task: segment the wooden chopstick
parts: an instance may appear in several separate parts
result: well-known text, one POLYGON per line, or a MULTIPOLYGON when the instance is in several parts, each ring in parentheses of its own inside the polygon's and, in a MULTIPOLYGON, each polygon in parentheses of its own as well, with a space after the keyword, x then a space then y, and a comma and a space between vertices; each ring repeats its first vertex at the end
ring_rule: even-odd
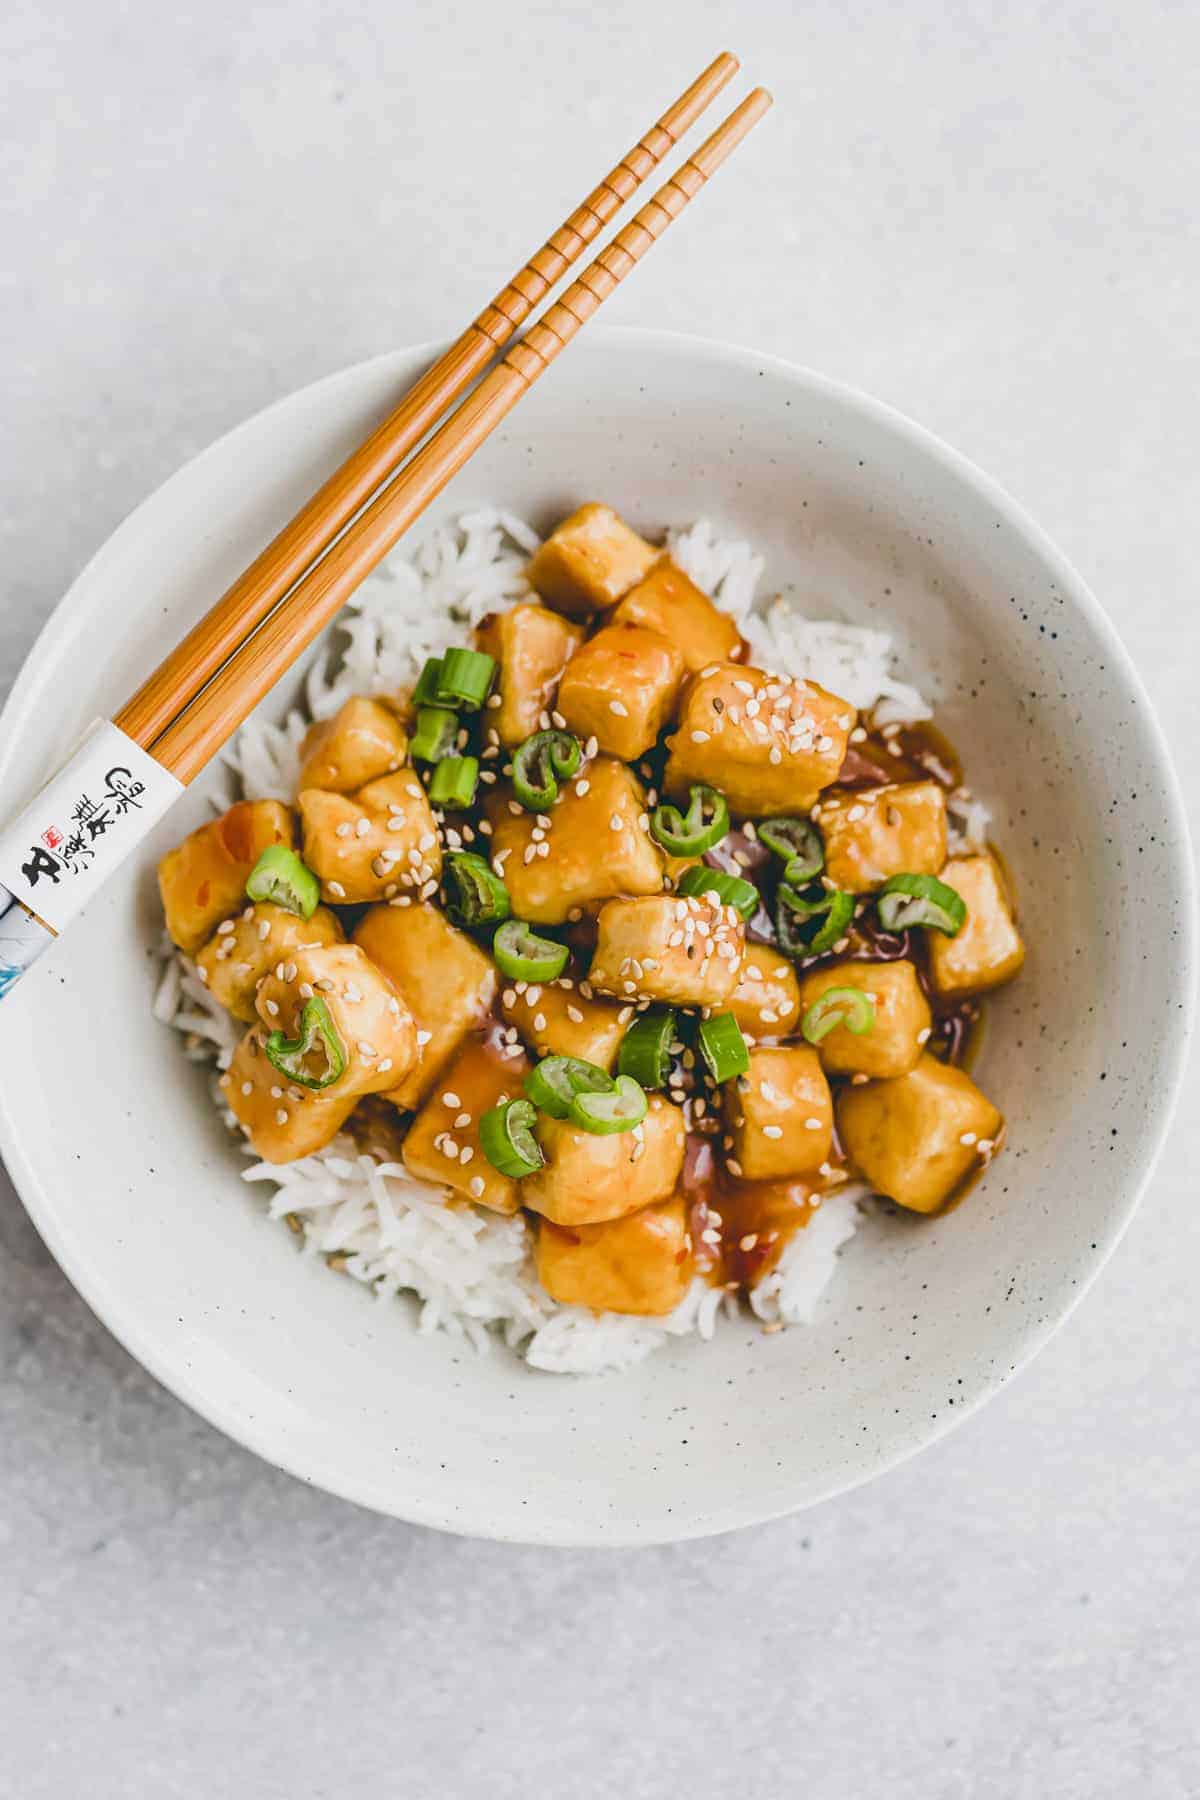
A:
POLYGON ((149 747, 327 548, 384 481, 509 340, 554 285, 658 165, 740 67, 735 56, 724 52, 694 81, 402 399, 398 406, 326 481, 127 702, 113 721, 139 744, 149 747))
POLYGON ((186 783, 191 781, 329 622, 351 594, 505 416, 770 107, 771 95, 758 87, 655 194, 480 383, 384 491, 375 497, 318 563, 215 676, 188 709, 149 746, 154 759, 186 783))

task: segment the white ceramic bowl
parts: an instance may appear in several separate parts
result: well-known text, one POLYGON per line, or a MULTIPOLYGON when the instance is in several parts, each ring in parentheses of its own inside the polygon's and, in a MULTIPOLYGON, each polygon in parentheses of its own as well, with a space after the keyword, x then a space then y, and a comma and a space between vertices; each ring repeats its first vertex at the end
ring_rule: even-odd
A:
MULTIPOLYGON (((1183 1056, 1193 960, 1190 859, 1173 774, 1143 691, 1099 606, 1033 523, 977 469, 890 410, 807 372, 749 353, 671 336, 589 329, 445 494, 433 518, 491 498, 542 523, 600 496, 651 532, 704 514, 767 552, 769 585, 793 590, 814 613, 888 625, 995 814, 995 830, 1015 873, 1031 955, 1021 981, 994 1001, 978 1077, 1011 1119, 1011 1144, 964 1206, 943 1219, 875 1222, 851 1244, 817 1326, 766 1337, 748 1323, 724 1327, 711 1345, 687 1339, 619 1377, 559 1379, 416 1332, 406 1303, 382 1304, 308 1260, 264 1213, 173 1034, 152 1020, 155 856, 206 812, 200 792, 190 793, 140 857, 0 1008, 2 1150, 31 1214, 60 1263, 106 1324, 159 1379, 221 1429, 303 1479, 402 1518, 471 1533, 553 1543, 636 1543, 721 1531, 805 1506, 875 1475, 959 1422, 1040 1346, 1089 1284, 1128 1221, 1164 1131, 1183 1056)), ((38 641, 3 714, 0 791, 15 804, 48 772, 79 727, 120 701, 428 359, 424 350, 389 355, 316 384, 254 418, 186 466, 127 521, 84 571, 38 641)))

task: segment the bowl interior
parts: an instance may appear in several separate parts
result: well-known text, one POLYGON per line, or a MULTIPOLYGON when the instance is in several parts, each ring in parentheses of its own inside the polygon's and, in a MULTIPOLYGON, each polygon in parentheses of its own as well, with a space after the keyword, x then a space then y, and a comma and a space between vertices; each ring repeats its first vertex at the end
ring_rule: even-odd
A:
MULTIPOLYGON (((995 1388, 1065 1314, 1124 1226, 1164 1126, 1181 1055, 1190 963, 1188 861, 1172 780, 1147 704, 1111 632, 1071 571, 1013 505, 951 453, 888 411, 808 374, 740 352, 646 333, 594 332, 574 346, 443 496, 432 519, 491 499, 544 525, 585 498, 606 498, 648 533, 704 516, 766 553, 766 591, 791 591, 809 613, 883 625, 895 634, 903 669, 934 698, 1014 873, 1031 954, 1021 981, 995 1000, 976 1075, 1010 1119, 1011 1145, 963 1206, 941 1220, 874 1220, 848 1248, 817 1325, 767 1337, 746 1323, 726 1325, 709 1346, 688 1339, 618 1377, 557 1379, 418 1331, 408 1303, 382 1303, 296 1254, 290 1236, 267 1219, 173 1034, 152 1019, 155 858, 206 811, 198 788, 4 1007, 3 1148, 26 1201, 57 1257, 100 1315, 155 1374, 215 1423, 305 1479, 402 1517, 482 1534, 556 1542, 629 1542, 720 1530, 806 1504, 867 1477, 939 1434, 995 1388)), ((405 352, 342 373, 261 414, 186 467, 129 520, 88 567, 43 635, 9 703, 0 770, 5 795, 23 799, 97 711, 111 710, 396 394, 425 358, 405 352)))

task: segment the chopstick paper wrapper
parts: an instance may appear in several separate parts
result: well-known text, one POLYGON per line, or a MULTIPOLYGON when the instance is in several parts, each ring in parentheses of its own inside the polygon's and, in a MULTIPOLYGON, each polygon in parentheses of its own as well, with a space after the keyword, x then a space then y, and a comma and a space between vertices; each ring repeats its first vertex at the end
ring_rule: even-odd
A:
POLYGON ((94 723, 70 759, 14 820, 0 831, 0 993, 1 997, 81 910, 182 793, 182 783, 111 722, 94 723))

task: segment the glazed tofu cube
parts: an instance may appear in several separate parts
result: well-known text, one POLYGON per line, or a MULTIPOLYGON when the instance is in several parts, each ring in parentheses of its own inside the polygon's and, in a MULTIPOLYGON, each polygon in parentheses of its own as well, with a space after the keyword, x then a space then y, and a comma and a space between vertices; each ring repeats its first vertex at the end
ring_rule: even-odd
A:
POLYGON ((1024 962, 1025 948, 1012 916, 999 869, 990 854, 950 859, 940 873, 940 879, 959 893, 967 908, 967 919, 954 938, 932 930, 927 934, 930 978, 937 993, 947 998, 987 990, 1014 977, 1024 962))
POLYGON ((465 1037, 482 1023, 495 1001, 499 977, 492 961, 467 934, 455 928, 440 909, 433 904, 389 905, 371 907, 356 927, 352 940, 391 978, 414 1019, 419 1057, 401 1083, 383 1090, 385 1097, 404 1110, 414 1110, 424 1099, 465 1037))
POLYGON ((874 1023, 869 1030, 858 1036, 843 1025, 835 1025, 817 1045, 820 1062, 827 1073, 859 1074, 885 1079, 907 1073, 918 1061, 931 1030, 931 1011, 913 963, 904 960, 889 962, 849 961, 811 971, 801 982, 801 1014, 832 989, 847 988, 869 993, 874 1003, 874 1023))
POLYGON ((689 672, 694 673, 714 664, 737 661, 743 646, 738 628, 730 616, 722 611, 674 564, 665 557, 653 567, 647 577, 626 595, 612 616, 612 624, 643 626, 664 635, 677 647, 689 672))
POLYGON ((934 781, 923 781, 856 790, 834 790, 824 796, 812 816, 821 829, 825 847, 825 876, 841 890, 858 894, 879 890, 891 876, 903 873, 938 874, 946 859, 946 809, 943 789, 934 781))
POLYGON ((446 1066, 413 1121, 404 1140, 403 1161, 414 1177, 446 1186, 479 1205, 504 1214, 514 1214, 524 1199, 524 1184, 499 1173, 486 1159, 479 1141, 479 1123, 484 1114, 503 1101, 520 1097, 529 1062, 521 1052, 503 1055, 479 1037, 469 1037, 446 1066))
POLYGON ((293 847, 295 836, 292 813, 278 801, 239 802, 221 816, 193 832, 159 863, 158 880, 167 930, 175 944, 189 956, 198 951, 222 920, 241 909, 246 902, 245 883, 263 850, 275 843, 293 847))
POLYGON ((646 998, 675 1005, 718 1006, 730 998, 738 983, 745 942, 745 926, 734 908, 720 905, 704 896, 662 895, 651 897, 611 900, 599 911, 596 948, 588 979, 594 989, 627 1000, 646 998))
POLYGON ((505 747, 514 747, 541 728, 542 715, 554 706, 558 684, 566 664, 583 640, 583 629, 535 602, 521 603, 486 618, 476 633, 479 648, 494 658, 499 665, 498 706, 490 706, 485 719, 505 747))
POLYGON ((989 1159, 1003 1125, 1002 1116, 962 1070, 925 1054, 911 1071, 898 1078, 843 1088, 837 1103, 838 1130, 845 1153, 874 1189, 905 1208, 924 1213, 935 1212, 974 1169, 989 1159))
POLYGON ((322 882, 322 898, 337 905, 375 902, 407 891, 429 899, 441 877, 442 853, 437 828, 424 788, 412 772, 408 770, 371 782, 350 796, 314 788, 302 790, 298 798, 304 842, 304 860, 322 882))
POLYGON ((542 1219, 538 1228, 535 1256, 538 1279, 551 1297, 561 1303, 644 1316, 666 1315, 680 1303, 690 1284, 694 1265, 684 1200, 677 1196, 611 1222, 565 1228, 542 1219))
POLYGON ((593 736, 602 751, 631 762, 650 749, 673 716, 684 671, 683 659, 676 646, 659 632, 632 625, 613 625, 602 628, 571 657, 558 689, 558 708, 568 727, 585 742, 593 736))
POLYGON ((249 1030, 236 1050, 229 1069, 218 1079, 223 1097, 240 1124, 256 1154, 266 1162, 280 1165, 297 1160, 324 1148, 337 1136, 355 1107, 357 1097, 353 1094, 333 1097, 290 1083, 267 1059, 261 1027, 249 1030))
POLYGON ((747 943, 737 985, 728 1001, 728 1008, 744 1033, 757 1040, 788 1037, 795 1030, 800 1008, 800 990, 793 963, 778 952, 756 943, 747 943))
POLYGON ((540 547, 532 559, 528 571, 529 582, 550 607, 569 616, 582 617, 611 608, 647 574, 662 553, 639 537, 607 505, 588 503, 569 516, 540 547))
POLYGON ((815 1050, 808 1047, 752 1048, 749 1072, 726 1085, 722 1097, 727 1130, 734 1140, 727 1161, 730 1172, 750 1180, 772 1180, 815 1173, 831 1155, 833 1111, 829 1087, 815 1050))
POLYGON ((491 864, 507 885, 515 916, 534 924, 562 924, 570 913, 619 894, 653 894, 663 889, 662 862, 658 848, 641 823, 645 813, 643 791, 636 777, 621 763, 599 757, 562 789, 558 803, 539 826, 537 815, 511 810, 507 794, 488 799, 487 810, 493 828, 491 864))
POLYGON ((407 755, 408 737, 395 711, 380 700, 358 696, 350 698, 331 719, 314 724, 305 736, 302 747, 302 765, 298 785, 299 790, 314 788, 345 794, 354 793, 368 783, 403 768, 407 755))
POLYGON ((566 976, 561 981, 546 985, 520 983, 507 985, 500 994, 500 1012, 506 1021, 517 1029, 525 1043, 540 1057, 556 1053, 589 1061, 611 1073, 632 1014, 631 1008, 580 993, 578 984, 566 976))
POLYGON ((558 1225, 572 1227, 617 1219, 673 1194, 683 1167, 686 1134, 682 1111, 658 1095, 650 1095, 646 1119, 631 1131, 604 1135, 585 1132, 570 1121, 539 1114, 537 1132, 546 1165, 520 1182, 520 1202, 558 1225))
POLYGON ((671 795, 685 800, 691 783, 707 783, 723 791, 735 815, 755 817, 808 811, 819 793, 838 777, 855 717, 855 708, 813 683, 773 677, 757 669, 730 663, 693 677, 684 688, 677 729, 668 742, 670 752, 663 784, 671 795))
POLYGON ((212 938, 197 953, 196 962, 211 995, 238 1019, 250 1024, 256 1020, 255 996, 259 983, 272 967, 286 963, 296 950, 344 942, 344 932, 335 914, 320 906, 308 920, 273 903, 263 902, 246 906, 236 919, 223 921, 212 938))
MULTIPOLYGON (((289 960, 268 974, 258 987, 255 1010, 267 1031, 280 1030, 292 1042, 299 1041, 305 1003, 315 997, 324 1002, 345 1063, 336 1080, 320 1091, 331 1098, 382 1092, 392 1087, 415 1065, 418 1053, 415 1022, 390 978, 354 944, 338 944, 295 951, 289 960)), ((305 1067, 322 1074, 329 1063, 324 1044, 314 1038, 305 1067)))

